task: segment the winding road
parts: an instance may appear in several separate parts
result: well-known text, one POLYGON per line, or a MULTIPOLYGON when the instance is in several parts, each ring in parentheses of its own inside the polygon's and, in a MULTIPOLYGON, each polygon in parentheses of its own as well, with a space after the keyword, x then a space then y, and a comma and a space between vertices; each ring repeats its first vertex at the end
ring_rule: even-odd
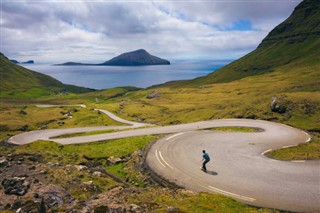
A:
POLYGON ((153 171, 164 178, 184 188, 200 192, 207 192, 223 194, 250 205, 300 212, 313 212, 320 211, 320 161, 280 161, 267 158, 264 154, 271 150, 289 146, 293 146, 309 141, 310 137, 306 132, 281 124, 260 120, 238 119, 224 119, 161 127, 124 120, 105 110, 99 110, 113 119, 131 126, 113 126, 76 128, 64 129, 39 130, 23 133, 10 138, 8 142, 21 145, 37 140, 49 140, 64 144, 86 143, 96 141, 154 134, 171 134, 155 142, 148 153, 146 161, 153 171), (248 133, 242 132, 214 132, 208 129, 216 127, 236 126, 259 128, 265 131, 248 133), (49 139, 53 137, 70 133, 83 132, 109 129, 115 129, 124 131, 94 135, 69 138, 49 139), (200 170, 203 148, 211 155, 211 161, 207 164, 208 172, 204 173, 200 170), (148 126, 150 127, 131 130, 124 129, 141 127, 148 126))

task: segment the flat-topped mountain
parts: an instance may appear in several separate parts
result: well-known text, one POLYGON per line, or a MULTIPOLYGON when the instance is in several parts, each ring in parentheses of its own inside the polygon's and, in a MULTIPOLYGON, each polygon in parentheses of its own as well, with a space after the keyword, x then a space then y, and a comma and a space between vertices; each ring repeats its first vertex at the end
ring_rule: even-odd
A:
POLYGON ((152 55, 145 50, 144 49, 140 49, 135 51, 124 53, 105 62, 100 64, 89 64, 85 63, 69 62, 61 64, 56 64, 59 65, 69 66, 80 65, 89 65, 110 66, 134 66, 155 65, 170 65, 169 61, 152 55))

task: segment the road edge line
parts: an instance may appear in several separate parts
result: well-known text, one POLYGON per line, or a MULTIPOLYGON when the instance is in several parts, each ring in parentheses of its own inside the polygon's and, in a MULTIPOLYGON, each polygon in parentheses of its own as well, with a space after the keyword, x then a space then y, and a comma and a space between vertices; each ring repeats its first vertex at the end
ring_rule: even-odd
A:
POLYGON ((159 150, 156 150, 155 153, 157 159, 161 165, 165 168, 167 167, 160 161, 160 160, 158 156, 158 155, 157 151, 159 150))
POLYGON ((165 161, 161 153, 161 151, 159 151, 160 158, 161 158, 166 165, 172 169, 173 169, 173 168, 170 164, 165 161))
POLYGON ((256 199, 249 197, 244 196, 229 192, 223 190, 210 186, 206 187, 206 186, 199 185, 202 187, 215 192, 221 194, 238 199, 245 200, 245 201, 254 202, 256 199))

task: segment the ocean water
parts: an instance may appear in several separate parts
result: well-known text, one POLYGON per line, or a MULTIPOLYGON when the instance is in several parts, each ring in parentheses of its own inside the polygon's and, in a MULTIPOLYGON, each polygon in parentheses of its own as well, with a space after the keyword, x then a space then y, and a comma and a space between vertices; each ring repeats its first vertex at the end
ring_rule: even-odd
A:
POLYGON ((131 67, 125 66, 56 66, 45 64, 23 64, 24 67, 50 76, 66 84, 70 84, 85 87, 96 89, 104 89, 125 86, 133 86, 143 88, 175 80, 179 80, 192 79, 197 77, 204 76, 218 69, 231 62, 230 60, 220 61, 198 60, 200 61, 178 61, 174 62, 170 65, 142 66, 135 66, 131 67))

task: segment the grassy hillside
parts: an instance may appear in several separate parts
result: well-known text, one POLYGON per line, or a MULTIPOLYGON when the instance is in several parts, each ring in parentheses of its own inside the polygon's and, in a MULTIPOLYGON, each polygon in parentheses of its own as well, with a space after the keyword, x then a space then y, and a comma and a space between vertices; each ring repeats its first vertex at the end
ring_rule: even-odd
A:
POLYGON ((303 2, 297 6, 291 16, 269 33, 256 50, 248 54, 242 58, 207 76, 188 81, 181 81, 171 82, 127 95, 126 102, 109 102, 108 107, 128 118, 134 118, 151 122, 165 124, 184 123, 194 121, 219 118, 253 118, 277 121, 306 129, 318 129, 320 120, 319 108, 320 102, 320 1, 310 0, 303 2), (286 108, 285 113, 274 112, 270 107, 272 98, 276 98, 279 104, 286 108), (156 98, 146 98, 153 90, 158 94, 156 98))
MULTIPOLYGON (((316 0, 306 0, 297 6, 290 17, 271 31, 265 39, 261 43, 256 50, 233 62, 219 70, 212 73, 207 76, 188 81, 181 81, 168 83, 167 86, 196 86, 213 83, 222 83, 229 82, 249 76, 258 75, 275 72, 281 67, 286 67, 287 65, 303 67, 306 65, 317 65, 320 60, 320 5, 320 1, 316 0)), ((289 72, 287 76, 291 76, 289 72)))
POLYGON ((92 91, 94 90, 86 88, 70 85, 66 85, 55 79, 49 76, 29 70, 13 63, 1 53, 0 54, 0 77, 1 75, 0 93, 2 98, 7 97, 11 97, 18 98, 22 97, 26 98, 31 97, 36 97, 50 94, 60 92, 65 90, 69 92, 76 93, 82 93, 92 91))

